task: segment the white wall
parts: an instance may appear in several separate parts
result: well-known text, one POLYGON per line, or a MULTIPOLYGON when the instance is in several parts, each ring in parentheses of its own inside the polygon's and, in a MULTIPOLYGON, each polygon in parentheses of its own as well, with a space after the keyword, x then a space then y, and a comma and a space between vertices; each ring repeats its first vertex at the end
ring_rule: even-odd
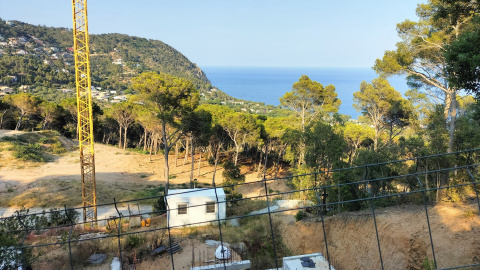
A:
POLYGON ((190 226, 204 226, 209 224, 207 223, 193 224, 191 223, 197 223, 202 222, 213 221, 218 218, 218 211, 220 215, 220 219, 224 219, 226 216, 226 202, 225 204, 226 197, 222 188, 217 188, 218 204, 216 202, 215 189, 193 189, 171 190, 166 198, 168 205, 167 212, 167 216, 169 220, 169 226, 183 226, 187 224, 191 224, 190 226), (187 214, 178 215, 178 205, 182 203, 187 203, 188 206, 187 210, 187 214), (205 204, 210 201, 215 201, 215 213, 206 213, 207 206, 205 204))

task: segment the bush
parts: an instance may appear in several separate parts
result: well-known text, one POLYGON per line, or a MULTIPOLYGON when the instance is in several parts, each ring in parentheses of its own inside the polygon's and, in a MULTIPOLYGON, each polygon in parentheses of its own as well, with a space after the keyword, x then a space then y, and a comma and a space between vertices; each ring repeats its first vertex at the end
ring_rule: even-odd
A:
POLYGON ((224 177, 228 184, 232 184, 241 183, 245 182, 245 175, 241 174, 239 166, 230 161, 226 161, 224 165, 225 170, 222 173, 223 177, 224 177))
POLYGON ((157 199, 153 205, 153 210, 158 213, 155 214, 157 215, 161 215, 165 213, 166 213, 166 206, 164 198, 164 196, 161 196, 158 200, 157 199))
POLYGON ((73 209, 71 209, 63 210, 53 208, 49 210, 52 212, 49 216, 48 219, 49 226, 66 225, 73 223, 76 223, 80 215, 81 214, 73 209))
POLYGON ((125 242, 125 247, 128 249, 133 249, 137 247, 143 243, 145 239, 143 237, 136 235, 128 235, 125 242))
POLYGON ((27 161, 44 162, 50 160, 46 158, 45 158, 41 152, 41 145, 37 144, 38 143, 34 144, 24 145, 18 143, 14 143, 14 144, 9 150, 13 151, 13 156, 16 158, 27 161))
POLYGON ((295 216, 295 221, 299 221, 305 218, 306 217, 306 213, 302 211, 298 211, 295 216))
POLYGON ((422 269, 425 270, 431 270, 436 269, 435 266, 433 259, 432 261, 431 261, 426 257, 422 264, 422 269))

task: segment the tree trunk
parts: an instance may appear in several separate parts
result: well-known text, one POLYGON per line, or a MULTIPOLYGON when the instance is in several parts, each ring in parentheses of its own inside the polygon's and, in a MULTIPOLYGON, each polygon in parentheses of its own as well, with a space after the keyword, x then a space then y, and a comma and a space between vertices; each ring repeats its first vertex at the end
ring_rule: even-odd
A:
POLYGON ((266 171, 268 159, 269 144, 270 143, 266 144, 265 153, 265 160, 263 172, 263 179, 265 179, 266 175, 266 171))
POLYGON ((200 172, 202 157, 202 152, 201 150, 199 151, 200 153, 198 165, 198 169, 197 176, 198 177, 200 176, 200 172))
POLYGON ((449 136, 448 153, 452 153, 453 151, 454 143, 454 139, 455 125, 457 113, 456 92, 452 91, 450 95, 451 95, 450 100, 450 119, 449 136))
POLYGON ((23 112, 20 116, 20 118, 18 122, 17 123, 15 130, 18 130, 16 131, 20 130, 20 129, 24 115, 23 112))
MULTIPOLYGON (((429 187, 428 178, 428 173, 425 173, 425 189, 429 190, 428 189, 429 187)), ((426 158, 425 161, 425 172, 428 172, 428 162, 426 158)), ((430 201, 430 197, 428 195, 429 195, 427 190, 426 194, 427 194, 427 201, 430 201)))
POLYGON ((127 133, 128 127, 127 125, 124 129, 124 142, 123 149, 125 150, 127 146, 127 133))
POLYGON ((148 135, 147 137, 148 132, 145 128, 144 139, 144 149, 142 150, 146 151, 147 149, 147 139, 148 135))
POLYGON ((158 134, 155 134, 154 139, 154 155, 158 155, 157 154, 159 148, 158 143, 158 134))
POLYGON ((178 140, 175 145, 175 167, 178 167, 178 140))
POLYGON ((119 146, 118 146, 121 150, 122 146, 122 127, 123 126, 119 125, 119 146))
POLYGON ((164 144, 164 178, 166 183, 165 188, 165 195, 168 195, 169 185, 169 161, 168 163, 169 146, 167 141, 166 128, 166 122, 162 123, 162 136, 164 144))
POLYGON ((194 136, 190 135, 191 149, 191 165, 190 182, 190 188, 193 188, 193 182, 194 166, 194 148, 193 137, 194 136))
POLYGON ((183 164, 182 166, 184 166, 188 158, 188 149, 189 151, 188 147, 189 145, 188 141, 188 138, 185 138, 185 154, 183 164))
POLYGON ((238 146, 236 146, 236 149, 234 161, 235 167, 237 164, 239 152, 240 147, 238 146))
POLYGON ((0 129, 3 129, 3 125, 4 117, 7 111, 8 110, 4 110, 1 114, 0 121, 0 129))
POLYGON ((261 176, 260 171, 261 171, 262 157, 263 152, 261 149, 259 155, 259 160, 257 170, 257 177, 260 177, 261 176))
POLYGON ((153 161, 151 159, 153 148, 153 142, 154 144, 153 139, 154 135, 153 132, 150 136, 150 140, 149 155, 149 161, 153 161))
POLYGON ((287 144, 284 144, 284 145, 279 154, 277 161, 277 167, 276 169, 274 178, 277 178, 277 176, 279 169, 280 164, 282 155, 284 154, 282 153, 286 150, 287 144))
POLYGON ((220 142, 217 147, 215 153, 215 158, 213 174, 212 179, 212 186, 214 186, 215 182, 215 177, 217 168, 219 153, 221 146, 220 142))

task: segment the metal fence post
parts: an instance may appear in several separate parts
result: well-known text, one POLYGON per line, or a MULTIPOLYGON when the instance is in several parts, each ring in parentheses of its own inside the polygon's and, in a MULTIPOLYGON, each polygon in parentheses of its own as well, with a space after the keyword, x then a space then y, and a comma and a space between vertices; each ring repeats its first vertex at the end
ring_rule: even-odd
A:
POLYGON ((123 262, 123 258, 121 244, 121 240, 120 235, 121 237, 121 229, 122 223, 121 225, 122 215, 118 209, 116 200, 114 197, 114 205, 117 212, 119 216, 119 223, 117 227, 117 232, 118 244, 120 261, 121 265, 121 269, 123 270, 124 269, 123 262))
MULTIPOLYGON (((169 239, 169 241, 170 253, 172 250, 172 241, 170 229, 170 224, 171 211, 167 200, 168 194, 164 194, 165 206, 166 204, 167 212, 167 227, 169 239)), ((172 254, 170 254, 172 266, 172 269, 175 270, 175 268, 173 256, 173 251, 172 254)))
POLYGON ((369 188, 367 184, 368 182, 368 167, 366 167, 365 170, 365 187, 369 193, 370 199, 370 203, 373 216, 374 223, 376 235, 377 242, 379 253, 380 261, 382 270, 384 269, 383 259, 382 255, 381 248, 378 231, 376 219, 375 208, 374 203, 374 199, 375 201, 374 195, 371 189, 372 188, 369 188))
MULTIPOLYGON (((221 249, 221 254, 222 252, 224 270, 226 270, 225 253, 224 247, 225 249, 225 247, 223 243, 223 238, 221 228, 220 212, 220 208, 216 186, 215 181, 213 181, 213 186, 215 193, 217 205, 217 216, 219 232, 220 237, 221 249)), ((226 205, 226 202, 225 203, 226 205)))
POLYGON ((324 220, 322 210, 321 211, 322 206, 322 202, 318 193, 318 189, 315 189, 315 191, 317 199, 320 203, 320 214, 322 225, 324 237, 325 247, 326 247, 327 259, 329 266, 329 270, 331 270, 331 262, 329 254, 327 239, 327 237, 326 233, 324 220))
POLYGON ((66 216, 69 220, 71 225, 70 226, 69 234, 68 236, 68 240, 69 256, 71 269, 73 270, 73 261, 71 249, 71 237, 74 225, 74 222, 70 216, 69 216, 66 205, 64 205, 65 213, 66 216))
POLYGON ((419 184, 422 191, 423 203, 426 215, 427 222, 429 234, 433 257, 434 261, 435 269, 437 269, 437 265, 434 247, 430 224, 429 219, 428 211, 426 203, 426 199, 425 190, 418 176, 416 176, 416 178, 419 184))
POLYGON ((276 269, 279 269, 278 262, 277 252, 276 249, 275 236, 274 236, 272 220, 270 208, 269 198, 267 186, 266 179, 263 179, 265 190, 267 205, 268 214, 269 218, 270 227, 272 240, 274 255, 275 259, 275 263, 276 269))

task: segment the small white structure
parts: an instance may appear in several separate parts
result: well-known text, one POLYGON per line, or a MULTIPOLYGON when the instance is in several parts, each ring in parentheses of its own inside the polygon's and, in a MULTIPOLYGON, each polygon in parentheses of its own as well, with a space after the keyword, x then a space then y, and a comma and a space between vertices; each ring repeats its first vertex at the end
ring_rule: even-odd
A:
POLYGON ((286 257, 283 258, 283 270, 335 270, 333 267, 329 268, 329 264, 327 260, 323 256, 321 253, 312 253, 314 254, 309 254, 286 257))
POLYGON ((224 260, 232 258, 231 257, 231 252, 229 248, 225 246, 221 245, 216 249, 215 254, 216 259, 220 259, 224 260))
POLYGON ((169 194, 165 198, 168 205, 167 210, 167 217, 169 221, 169 226, 201 226, 208 225, 208 221, 213 221, 217 220, 218 216, 223 220, 226 216, 226 197, 223 188, 216 188, 217 195, 215 194, 215 189, 189 189, 169 190, 169 194), (218 195, 218 205, 217 202, 217 197, 218 195))

